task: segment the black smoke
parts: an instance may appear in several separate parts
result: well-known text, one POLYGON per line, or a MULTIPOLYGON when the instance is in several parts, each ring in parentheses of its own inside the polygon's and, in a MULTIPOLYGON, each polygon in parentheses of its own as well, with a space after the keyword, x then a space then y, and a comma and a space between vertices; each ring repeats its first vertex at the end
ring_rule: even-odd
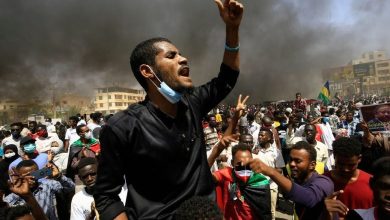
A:
MULTIPOLYGON (((54 89, 58 92, 76 92, 92 95, 95 87, 110 85, 138 86, 129 68, 129 54, 136 44, 145 39, 157 36, 163 36, 172 40, 190 61, 191 75, 197 85, 205 82, 217 73, 222 57, 224 41, 224 25, 219 17, 215 3, 211 0, 186 1, 178 0, 119 0, 115 1, 91 0, 40 0, 30 1, 14 0, 0 2, 0 97, 7 98, 27 99, 33 97, 51 97, 50 89, 54 89)), ((380 49, 390 51, 390 34, 386 25, 389 20, 390 1, 343 1, 333 0, 329 1, 245 0, 245 13, 240 32, 242 73, 230 100, 240 93, 250 94, 252 102, 267 100, 292 99, 296 91, 302 92, 305 97, 315 97, 324 81, 321 77, 321 69, 343 65, 367 51, 380 49)))

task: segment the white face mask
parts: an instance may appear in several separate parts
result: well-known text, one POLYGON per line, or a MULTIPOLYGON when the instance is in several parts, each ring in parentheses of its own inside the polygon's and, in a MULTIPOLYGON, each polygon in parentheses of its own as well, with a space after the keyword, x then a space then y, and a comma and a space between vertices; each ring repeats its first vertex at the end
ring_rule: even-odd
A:
POLYGON ((86 139, 91 139, 92 138, 92 134, 90 130, 87 134, 86 132, 84 136, 86 139))
POLYGON ((11 152, 9 153, 4 154, 4 157, 7 158, 11 158, 17 154, 15 152, 11 152))

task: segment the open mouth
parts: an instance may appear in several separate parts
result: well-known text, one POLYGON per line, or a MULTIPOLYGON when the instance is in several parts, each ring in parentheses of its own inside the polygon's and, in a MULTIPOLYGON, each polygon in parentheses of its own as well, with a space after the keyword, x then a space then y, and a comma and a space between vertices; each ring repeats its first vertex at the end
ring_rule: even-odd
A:
POLYGON ((182 66, 184 67, 180 68, 179 73, 180 76, 189 77, 190 70, 188 66, 182 66))

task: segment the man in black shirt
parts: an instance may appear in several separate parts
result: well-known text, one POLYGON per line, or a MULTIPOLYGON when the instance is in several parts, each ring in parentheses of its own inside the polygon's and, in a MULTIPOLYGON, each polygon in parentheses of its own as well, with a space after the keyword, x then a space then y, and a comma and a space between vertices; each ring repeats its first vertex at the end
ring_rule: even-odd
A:
POLYGON ((188 61, 169 40, 162 38, 154 38, 143 42, 136 46, 130 58, 131 67, 136 78, 147 92, 147 97, 143 102, 129 106, 127 110, 120 112, 113 116, 103 128, 100 136, 101 146, 101 155, 94 197, 101 219, 172 219, 175 212, 182 202, 194 196, 207 196, 212 197, 214 193, 214 187, 206 156, 206 151, 201 122, 202 118, 222 100, 226 97, 235 85, 239 72, 239 45, 238 32, 243 12, 243 5, 234 0, 216 0, 220 15, 226 25, 226 42, 223 60, 218 77, 199 87, 193 87, 189 72, 188 61), (124 183, 128 184, 128 194, 125 206, 120 200, 118 195, 124 183))

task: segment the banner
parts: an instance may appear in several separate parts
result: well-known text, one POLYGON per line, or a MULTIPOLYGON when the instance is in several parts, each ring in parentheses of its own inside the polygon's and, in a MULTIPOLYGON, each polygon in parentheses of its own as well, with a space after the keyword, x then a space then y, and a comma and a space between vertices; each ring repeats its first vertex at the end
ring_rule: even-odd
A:
POLYGON ((367 124, 370 131, 377 132, 381 132, 390 131, 390 103, 384 103, 382 104, 370 105, 362 106, 360 109, 363 119, 367 124))

